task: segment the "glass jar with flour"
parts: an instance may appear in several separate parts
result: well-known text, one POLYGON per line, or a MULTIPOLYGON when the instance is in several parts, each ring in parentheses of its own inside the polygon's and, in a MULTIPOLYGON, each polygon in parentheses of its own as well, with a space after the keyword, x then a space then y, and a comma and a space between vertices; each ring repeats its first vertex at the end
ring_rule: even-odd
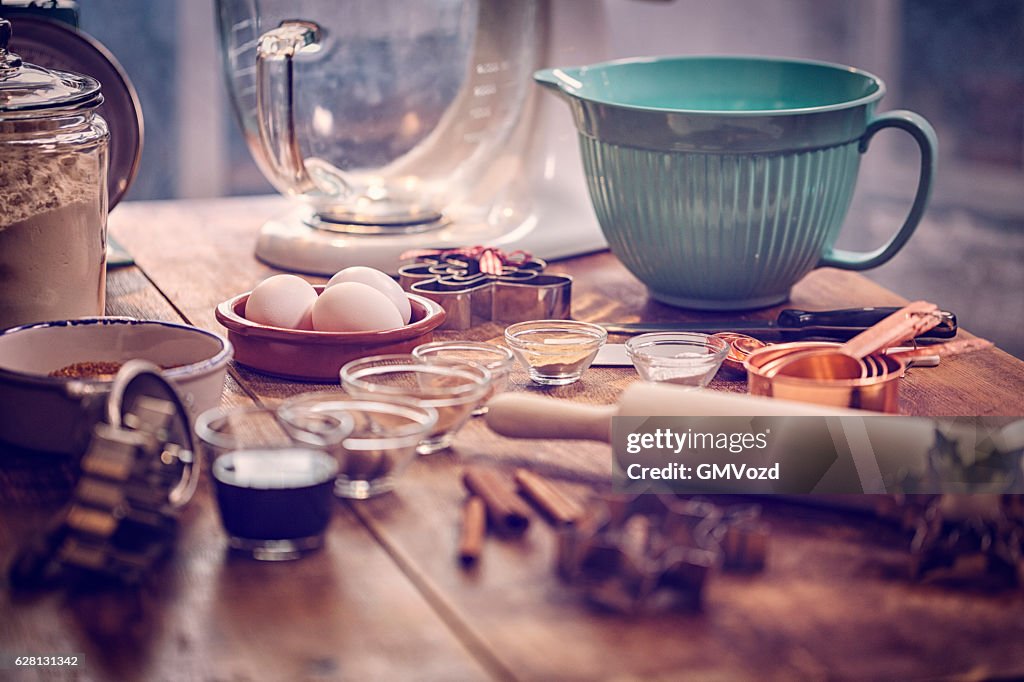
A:
POLYGON ((104 313, 105 285, 108 147, 110 138, 105 121, 95 112, 103 100, 98 80, 64 71, 51 71, 26 63, 7 49, 12 24, 0 18, 0 329, 30 322, 99 315, 104 313))

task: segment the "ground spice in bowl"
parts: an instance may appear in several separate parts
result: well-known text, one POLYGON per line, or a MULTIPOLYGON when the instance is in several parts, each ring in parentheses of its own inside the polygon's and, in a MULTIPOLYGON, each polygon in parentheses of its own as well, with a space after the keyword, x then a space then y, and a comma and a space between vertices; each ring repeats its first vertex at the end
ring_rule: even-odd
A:
MULTIPOLYGON (((83 361, 70 364, 50 372, 47 376, 61 378, 89 379, 100 380, 112 380, 121 368, 124 363, 115 361, 83 361)), ((161 369, 165 370, 183 366, 179 364, 174 365, 160 365, 161 369)))

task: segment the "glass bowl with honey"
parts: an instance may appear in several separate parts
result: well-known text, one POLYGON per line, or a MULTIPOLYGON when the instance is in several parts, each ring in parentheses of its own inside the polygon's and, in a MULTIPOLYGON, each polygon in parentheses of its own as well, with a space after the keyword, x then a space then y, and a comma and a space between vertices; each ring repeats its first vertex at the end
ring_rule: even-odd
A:
POLYGON ((576 382, 591 365, 598 351, 607 341, 607 331, 598 325, 572 320, 537 320, 510 325, 505 331, 504 336, 506 342, 535 383, 546 386, 560 386, 576 382))

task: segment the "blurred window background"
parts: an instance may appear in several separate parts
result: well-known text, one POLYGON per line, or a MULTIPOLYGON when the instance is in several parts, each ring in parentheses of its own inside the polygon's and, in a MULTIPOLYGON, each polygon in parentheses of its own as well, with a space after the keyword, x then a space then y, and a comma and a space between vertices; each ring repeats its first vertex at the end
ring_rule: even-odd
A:
MULTIPOLYGON (((559 2, 589 2, 608 16, 608 58, 646 54, 742 53, 810 58, 851 64, 883 77, 889 89, 879 109, 908 108, 926 116, 938 130, 941 149, 938 180, 926 218, 907 247, 891 263, 865 274, 909 298, 927 298, 957 312, 963 325, 996 341, 1003 348, 1024 358, 1024 169, 1024 3, 1019 0, 767 0, 555 0, 559 2)), ((129 2, 122 0, 80 0, 81 28, 103 42, 120 60, 139 91, 147 126, 142 170, 127 199, 189 198, 271 192, 270 187, 255 167, 233 121, 220 70, 212 0, 129 2)), ((861 248, 880 244, 902 221, 916 182, 917 152, 909 137, 896 131, 879 134, 866 156, 856 198, 839 245, 861 248)))

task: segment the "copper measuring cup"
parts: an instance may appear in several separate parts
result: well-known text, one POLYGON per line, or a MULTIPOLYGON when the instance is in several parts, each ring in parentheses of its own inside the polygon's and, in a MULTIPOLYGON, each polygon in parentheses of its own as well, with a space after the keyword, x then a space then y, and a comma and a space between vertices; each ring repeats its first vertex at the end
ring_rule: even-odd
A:
MULTIPOLYGON (((776 345, 764 342, 744 334, 732 332, 721 332, 713 335, 726 341, 730 346, 728 355, 723 363, 723 367, 737 374, 746 374, 744 363, 751 353, 770 345, 776 345)), ((894 348, 887 350, 887 354, 901 353, 905 352, 912 355, 909 365, 916 366, 937 366, 940 359, 938 353, 931 351, 929 347, 915 348, 894 348)), ((864 365, 863 378, 870 376, 877 376, 886 372, 887 365, 870 355, 863 359, 864 365)), ((834 352, 825 348, 807 352, 830 353, 834 352)), ((771 368, 767 367, 763 369, 765 374, 774 374, 771 368)), ((855 377, 836 377, 832 378, 857 378, 855 377)))
MULTIPOLYGON (((858 369, 858 377, 841 379, 844 366, 830 365, 830 358, 841 357, 837 350, 841 344, 829 342, 794 342, 768 346, 750 354, 744 364, 747 372, 749 394, 848 408, 856 408, 882 412, 894 413, 898 411, 898 382, 908 365, 896 357, 873 355, 867 360, 862 359, 863 375, 858 369), (792 367, 791 372, 766 374, 763 368, 796 353, 807 354, 808 362, 792 367)), ((840 359, 837 364, 846 362, 840 359)))
POLYGON ((841 356, 836 351, 840 344, 828 342, 797 342, 767 346, 750 354, 744 364, 747 371, 748 389, 751 394, 843 407, 867 409, 883 412, 896 412, 898 408, 899 380, 911 366, 937 364, 938 359, 992 347, 992 343, 984 339, 972 338, 912 349, 902 349, 886 353, 874 353, 861 359, 864 369, 863 375, 843 378, 843 373, 849 366, 846 360, 830 360, 841 356), (788 365, 786 373, 772 372, 786 356, 802 355, 807 361, 788 365))

